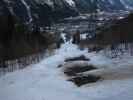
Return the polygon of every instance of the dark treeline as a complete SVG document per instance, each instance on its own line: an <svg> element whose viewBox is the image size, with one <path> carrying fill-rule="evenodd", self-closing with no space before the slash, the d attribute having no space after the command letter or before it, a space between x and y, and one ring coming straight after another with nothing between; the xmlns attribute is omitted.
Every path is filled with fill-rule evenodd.
<svg viewBox="0 0 133 100"><path fill-rule="evenodd" d="M3 7L0 7L3 9L0 9L0 67L6 67L5 62L6 61L15 59L19 59L21 57L28 56L26 55L34 54L40 52L45 51L45 49L47 49L49 45L53 44L55 41L55 39L53 35L49 33L44 32L46 31L41 32L39 27L38 24L36 24L28 25L24 23L11 13L7 7L3 5ZM1 3L5 3L4 2L0 2ZM1 5L3 4L0 4Z"/></svg>
<svg viewBox="0 0 133 100"><path fill-rule="evenodd" d="M130 14L129 16L123 19L118 20L113 22L114 23L110 23L110 27L106 27L109 25L103 25L105 26L101 27L101 31L97 34L96 33L95 39L97 42L98 43L107 44L111 44L116 43L114 44L124 43L128 43L133 42L133 14Z"/></svg>

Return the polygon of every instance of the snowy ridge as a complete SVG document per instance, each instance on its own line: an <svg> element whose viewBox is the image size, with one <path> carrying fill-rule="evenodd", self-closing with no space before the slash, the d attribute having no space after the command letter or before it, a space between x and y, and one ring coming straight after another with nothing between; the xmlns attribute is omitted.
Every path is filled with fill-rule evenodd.
<svg viewBox="0 0 133 100"><path fill-rule="evenodd" d="M44 4L44 3L52 7L53 7L55 2L56 3L59 5L61 4L62 6L62 2L66 2L66 3L70 5L68 6L72 6L75 7L75 2L72 0L54 0L56 1L52 0L35 0L37 3Z"/></svg>
<svg viewBox="0 0 133 100"><path fill-rule="evenodd" d="M82 5L83 7L82 3L86 3L86 5L83 5L86 6L87 4L87 2L89 6L90 5L88 1L86 0L35 0L36 2L44 4L43 3L49 4L48 5L52 7L53 7L54 3L56 3L60 5L61 4L63 3L61 2L66 2L66 3L70 5L68 6L75 7L77 10L78 8L76 4L77 4L77 3L81 5L81 7ZM102 8L102 6L106 5L105 4L109 7L120 6L118 5L123 5L123 7L124 7L128 10L132 9L133 7L133 6L131 6L133 2L133 1L127 0L99 0L98 3L101 4L103 4L99 7ZM96 0L91 0L90 3L94 3L95 1ZM113 9L115 9L114 7ZM118 4L119 3L121 4Z"/></svg>

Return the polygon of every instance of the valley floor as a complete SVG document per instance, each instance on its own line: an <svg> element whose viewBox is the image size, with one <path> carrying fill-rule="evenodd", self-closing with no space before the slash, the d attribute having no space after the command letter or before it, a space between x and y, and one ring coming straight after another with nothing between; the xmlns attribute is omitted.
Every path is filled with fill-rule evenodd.
<svg viewBox="0 0 133 100"><path fill-rule="evenodd" d="M66 43L59 49L55 51L54 55L43 60L39 63L34 65L32 65L22 70L13 72L1 77L0 80L0 100L133 100L133 57L128 55L124 55L124 56L119 58L111 59L103 55L103 53L97 53L93 52L88 54L86 49L81 51L77 46L72 44ZM85 55L88 59L89 58L88 64L91 64L97 67L98 69L92 71L86 72L85 73L93 74L94 75L98 75L102 77L103 78L95 83L88 84L80 87L78 87L71 82L66 80L68 79L67 78L62 71L58 66L61 64L63 64L65 59L71 57L76 57L81 55Z"/></svg>

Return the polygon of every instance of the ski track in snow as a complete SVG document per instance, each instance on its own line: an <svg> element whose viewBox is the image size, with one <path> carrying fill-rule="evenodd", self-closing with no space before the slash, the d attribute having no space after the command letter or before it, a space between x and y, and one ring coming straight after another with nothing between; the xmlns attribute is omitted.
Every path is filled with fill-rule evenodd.
<svg viewBox="0 0 133 100"><path fill-rule="evenodd" d="M123 67L128 71L126 68L127 67L133 65L133 63L131 59L133 59L133 57L129 58L128 63L126 58L122 60L123 63L120 63L121 60L119 59L113 61L107 58L102 56L101 54L89 53L88 52L88 55L86 50L83 51L79 50L77 46L70 44L65 43L67 44L62 45L62 47L56 51L54 55L50 57L43 60L39 63L28 67L23 70L18 71L11 73L8 74L0 78L0 100L133 100L133 77L117 80L110 80L100 81L96 83L83 86L79 88L74 85L73 83L66 81L66 78L59 68L57 68L57 66L63 63L65 58L78 56L83 54L92 59L89 63L99 66L99 67L104 69L104 67L106 72L106 69L111 68L119 67L118 70L119 72L119 68L123 68ZM127 66L125 68L124 66L120 66L124 64ZM105 66L110 65L107 67Z"/></svg>

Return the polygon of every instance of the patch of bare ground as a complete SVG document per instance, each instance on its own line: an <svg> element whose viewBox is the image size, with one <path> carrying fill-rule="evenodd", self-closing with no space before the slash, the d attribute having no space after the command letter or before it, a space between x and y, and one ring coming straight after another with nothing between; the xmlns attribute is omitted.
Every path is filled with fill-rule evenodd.
<svg viewBox="0 0 133 100"><path fill-rule="evenodd" d="M90 75L79 75L81 76L76 76L70 79L67 80L70 81L74 83L75 85L79 87L86 84L93 83L94 83L101 79L101 77L100 76Z"/></svg>

